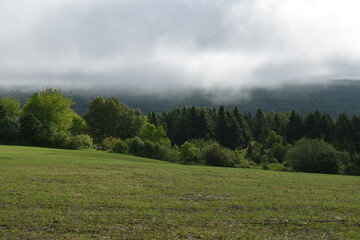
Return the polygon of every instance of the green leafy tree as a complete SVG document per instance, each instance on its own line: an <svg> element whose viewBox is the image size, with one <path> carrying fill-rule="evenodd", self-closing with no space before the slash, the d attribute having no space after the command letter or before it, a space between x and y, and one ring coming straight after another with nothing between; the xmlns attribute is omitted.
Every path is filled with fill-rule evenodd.
<svg viewBox="0 0 360 240"><path fill-rule="evenodd" d="M265 142L264 146L268 151L268 158L272 158L281 163L284 161L285 156L287 149L287 148L284 142L283 138L274 131L271 131L268 135Z"/></svg>
<svg viewBox="0 0 360 240"><path fill-rule="evenodd" d="M154 142L159 142L164 138L166 138L166 133L165 129L161 126L156 127L155 125L146 121L142 127L140 134L140 138L144 140L148 140Z"/></svg>
<svg viewBox="0 0 360 240"><path fill-rule="evenodd" d="M122 139L131 138L137 136L139 133L143 124L143 116L139 110L132 109L123 104L116 98L111 98L105 99L101 97L97 97L89 103L88 112L84 115L84 119L85 119L89 127L89 131L91 135L97 142L101 142L104 138L109 137L114 137Z"/></svg>
<svg viewBox="0 0 360 240"><path fill-rule="evenodd" d="M49 131L53 129L57 131L67 131L72 125L75 114L73 110L70 107L75 104L71 99L67 97L59 90L49 89L44 90L34 94L28 99L24 106L22 110L22 115L27 115L31 114L37 119L38 119L46 130Z"/></svg>
<svg viewBox="0 0 360 240"><path fill-rule="evenodd" d="M0 105L1 105L5 115L6 116L11 118L18 117L20 112L20 101L12 97L3 97L0 101Z"/></svg>
<svg viewBox="0 0 360 240"><path fill-rule="evenodd" d="M342 158L346 157L341 153L336 150L333 146L321 139L311 139L303 138L296 142L294 147L289 150L286 156L287 161L295 170L299 171L317 173L338 173L340 163L342 162Z"/></svg>
<svg viewBox="0 0 360 240"><path fill-rule="evenodd" d="M21 124L21 131L25 141L29 141L31 143L57 147L57 145L61 139L65 139L69 137L63 138L63 136L69 135L68 131L72 126L73 120L76 115L70 107L75 103L71 99L65 96L60 90L47 89L35 93L27 100L22 110L22 115L20 120ZM64 142L62 146L66 145Z"/></svg>
<svg viewBox="0 0 360 240"><path fill-rule="evenodd" d="M8 143L20 139L20 123L18 119L16 118L5 117L1 119L0 120L0 141L4 143Z"/></svg>

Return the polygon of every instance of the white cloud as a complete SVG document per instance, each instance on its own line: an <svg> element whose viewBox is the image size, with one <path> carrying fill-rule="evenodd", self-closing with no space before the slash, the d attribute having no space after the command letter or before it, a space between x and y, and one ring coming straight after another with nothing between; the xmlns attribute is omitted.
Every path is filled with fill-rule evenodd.
<svg viewBox="0 0 360 240"><path fill-rule="evenodd" d="M98 86L103 85L153 91L174 88L241 88L261 86L275 86L292 81L303 82L322 81L334 78L360 78L360 72L356 67L360 61L360 16L357 12L360 6L360 2L353 0L334 1L316 0L266 0L228 0L220 1L198 0L83 0L79 1L63 0L30 0L26 1L12 0L2 0L0 4L0 51L2 55L0 62L0 85L7 85L24 83L42 85Z"/></svg>

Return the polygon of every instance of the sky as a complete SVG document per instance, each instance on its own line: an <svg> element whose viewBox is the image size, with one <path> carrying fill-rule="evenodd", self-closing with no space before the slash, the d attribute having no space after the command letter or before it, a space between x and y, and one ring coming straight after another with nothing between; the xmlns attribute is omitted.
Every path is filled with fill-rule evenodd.
<svg viewBox="0 0 360 240"><path fill-rule="evenodd" d="M360 79L360 0L221 0L52 0L0 0L0 87L27 86L76 88L103 88L145 92L152 92L197 89L213 90L228 89L234 90L258 87L276 87L291 83L323 83L331 79Z"/></svg>

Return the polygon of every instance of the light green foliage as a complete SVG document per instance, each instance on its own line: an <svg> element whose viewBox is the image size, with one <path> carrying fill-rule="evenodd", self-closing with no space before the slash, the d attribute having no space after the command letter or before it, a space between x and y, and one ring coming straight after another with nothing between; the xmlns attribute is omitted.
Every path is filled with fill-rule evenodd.
<svg viewBox="0 0 360 240"><path fill-rule="evenodd" d="M266 139L266 141L264 147L268 150L267 154L269 159L275 159L271 161L269 162L278 162L282 163L284 160L285 155L287 150L287 148L284 142L283 138L274 131L271 131L268 135Z"/></svg>
<svg viewBox="0 0 360 240"><path fill-rule="evenodd" d="M199 163L200 157L200 148L196 147L194 144L187 142L186 142L181 146L180 150L181 154L181 162L184 164Z"/></svg>
<svg viewBox="0 0 360 240"><path fill-rule="evenodd" d="M36 93L32 95L32 97L27 100L22 110L23 117L24 116L31 114L40 121L44 128L48 130L61 131L66 131L72 126L73 120L75 113L70 108L74 103L71 99L67 97L59 90L47 89Z"/></svg>
<svg viewBox="0 0 360 240"><path fill-rule="evenodd" d="M20 102L19 100L12 97L4 97L0 100L0 104L2 107L2 109L7 117L12 118L18 117L20 112Z"/></svg>
<svg viewBox="0 0 360 240"><path fill-rule="evenodd" d="M73 116L73 120L71 128L69 129L71 133L76 134L83 134L88 132L89 130L89 128L85 120L78 115L79 114L74 114Z"/></svg>
<svg viewBox="0 0 360 240"><path fill-rule="evenodd" d="M360 196L359 177L332 175L279 172L245 169L187 166L137 157L89 150L81 151L9 146L0 146L0 176L1 196L0 219L0 239L184 239L357 239L360 234Z"/></svg>
<svg viewBox="0 0 360 240"><path fill-rule="evenodd" d="M144 140L148 140L154 142L159 142L164 138L166 138L166 133L165 129L161 126L156 127L155 125L150 123L146 121L141 129L140 138Z"/></svg>
<svg viewBox="0 0 360 240"><path fill-rule="evenodd" d="M113 137L109 137L105 138L101 143L101 147L102 146L108 149L113 149L117 143L117 141L118 143L120 139Z"/></svg>
<svg viewBox="0 0 360 240"><path fill-rule="evenodd" d="M93 141L91 137L89 135L85 134L80 134L78 135L77 135L72 138L71 147L73 149L81 150L82 149L89 149L93 148Z"/></svg>

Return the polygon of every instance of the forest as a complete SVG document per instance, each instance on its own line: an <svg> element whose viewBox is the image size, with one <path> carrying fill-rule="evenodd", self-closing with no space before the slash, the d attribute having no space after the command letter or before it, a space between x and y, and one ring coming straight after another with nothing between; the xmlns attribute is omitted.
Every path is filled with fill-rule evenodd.
<svg viewBox="0 0 360 240"><path fill-rule="evenodd" d="M294 110L289 112L265 112L259 108L254 114L242 111L236 106L230 109L224 106L216 107L197 107L193 106L171 109L160 114L152 110L145 115L138 109L130 108L114 97L95 97L89 102L87 111L81 116L71 109L76 103L60 90L46 89L35 93L22 105L18 99L11 97L3 97L0 101L0 138L1 144L23 145L70 149L91 149L95 148L123 154L127 154L183 164L252 168L260 168L267 170L294 171L337 174L360 175L360 117L356 115L348 116L343 112L334 118L329 113L317 111L302 114Z"/></svg>

